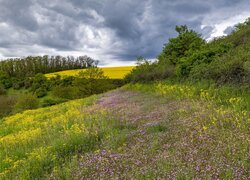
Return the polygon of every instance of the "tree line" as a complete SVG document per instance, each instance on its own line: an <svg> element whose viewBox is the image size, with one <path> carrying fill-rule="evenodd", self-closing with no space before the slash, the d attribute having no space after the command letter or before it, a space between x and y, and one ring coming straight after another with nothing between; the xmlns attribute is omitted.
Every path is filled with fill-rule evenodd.
<svg viewBox="0 0 250 180"><path fill-rule="evenodd" d="M43 56L30 56L22 58L11 58L6 60L0 61L0 71L10 77L25 77L34 76L35 74L42 73L42 74L55 72L65 70L76 69L80 69L97 66L98 62L98 61L92 58L85 55L86 56L80 56L76 57L70 56L65 57L61 56L51 56L45 55Z"/></svg>

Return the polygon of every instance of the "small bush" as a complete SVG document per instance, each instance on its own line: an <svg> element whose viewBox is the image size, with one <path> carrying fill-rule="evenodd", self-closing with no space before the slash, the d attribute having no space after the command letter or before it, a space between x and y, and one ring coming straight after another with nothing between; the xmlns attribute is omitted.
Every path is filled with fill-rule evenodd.
<svg viewBox="0 0 250 180"><path fill-rule="evenodd" d="M171 64L159 62L154 62L152 63L142 57L139 57L137 60L137 66L125 77L125 81L128 82L136 83L137 82L146 82L150 81L161 80L167 78L173 77L174 75L174 66Z"/></svg>
<svg viewBox="0 0 250 180"><path fill-rule="evenodd" d="M55 98L50 97L43 99L42 103L42 107L45 107L54 105L65 102L67 100L60 98Z"/></svg>
<svg viewBox="0 0 250 180"><path fill-rule="evenodd" d="M115 88L116 87L108 77L104 75L104 73L102 69L98 68L88 68L86 71L82 72L80 72L78 76L75 79L73 83L73 84L79 91L80 98L81 97L85 97L90 95L102 93Z"/></svg>
<svg viewBox="0 0 250 180"><path fill-rule="evenodd" d="M77 87L67 86L56 86L52 88L52 92L53 96L58 97L56 98L69 99L74 99L79 97L80 95L79 91Z"/></svg>
<svg viewBox="0 0 250 180"><path fill-rule="evenodd" d="M31 87L31 91L34 92L38 89L41 88L48 89L48 83L47 85L48 81L47 78L42 74L36 74L36 76L32 78L33 82Z"/></svg>
<svg viewBox="0 0 250 180"><path fill-rule="evenodd" d="M39 102L36 96L32 94L24 94L20 95L17 99L17 101L14 107L14 111L16 112L20 112L24 110L30 109L34 109L38 108Z"/></svg>
<svg viewBox="0 0 250 180"><path fill-rule="evenodd" d="M0 98L0 118L5 117L3 116L9 115L12 111L16 101L16 97L14 96L7 96L1 95Z"/></svg>
<svg viewBox="0 0 250 180"><path fill-rule="evenodd" d="M6 90L3 85L0 84L0 95L5 95L6 94Z"/></svg>
<svg viewBox="0 0 250 180"><path fill-rule="evenodd" d="M36 96L39 98L43 97L47 95L47 90L43 87L39 88L35 91Z"/></svg>

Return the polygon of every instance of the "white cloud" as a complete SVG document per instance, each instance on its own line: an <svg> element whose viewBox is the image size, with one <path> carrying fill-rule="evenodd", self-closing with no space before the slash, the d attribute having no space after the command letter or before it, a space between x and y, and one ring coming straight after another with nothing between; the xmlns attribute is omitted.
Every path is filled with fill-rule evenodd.
<svg viewBox="0 0 250 180"><path fill-rule="evenodd" d="M225 31L228 27L232 27L238 24L239 23L243 23L249 16L250 18L250 12L247 12L240 14L229 18L221 21L222 22L219 22L213 25L211 24L213 26L213 30L210 36L207 40L212 40L213 38L222 36L227 35L225 32Z"/></svg>

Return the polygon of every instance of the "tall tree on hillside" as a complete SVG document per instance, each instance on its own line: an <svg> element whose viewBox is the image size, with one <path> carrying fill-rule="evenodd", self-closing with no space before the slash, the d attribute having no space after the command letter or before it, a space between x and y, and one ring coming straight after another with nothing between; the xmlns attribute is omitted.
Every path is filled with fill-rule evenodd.
<svg viewBox="0 0 250 180"><path fill-rule="evenodd" d="M192 30L189 30L186 25L182 26L176 26L176 29L175 29L178 34L179 35L175 38L171 38L167 44L165 44L162 52L159 57L158 57L161 62L166 63L166 61L170 62L175 65L179 63L181 58L187 56L188 54L201 48L202 45L206 43L205 42L201 37L202 36Z"/></svg>

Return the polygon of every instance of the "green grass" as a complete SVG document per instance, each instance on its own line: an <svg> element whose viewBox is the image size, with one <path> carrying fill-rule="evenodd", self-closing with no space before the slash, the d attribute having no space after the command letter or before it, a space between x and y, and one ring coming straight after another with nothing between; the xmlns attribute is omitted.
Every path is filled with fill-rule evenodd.
<svg viewBox="0 0 250 180"><path fill-rule="evenodd" d="M163 96L166 98L179 99L193 99L206 101L210 102L219 106L223 106L228 107L233 109L242 110L242 111L250 109L250 91L249 87L229 85L218 86L212 82L204 81L199 83L185 82L180 82L162 81L158 83L144 84L127 85L128 89L138 90L140 91L158 95Z"/></svg>
<svg viewBox="0 0 250 180"><path fill-rule="evenodd" d="M29 90L24 89L16 90L12 88L9 88L7 91L7 95L11 96L14 95L18 95L29 92Z"/></svg>
<svg viewBox="0 0 250 180"><path fill-rule="evenodd" d="M214 179L248 179L250 164L249 157L249 131L250 123L249 100L250 94L248 89L244 87L223 86L219 87L210 82L192 83L181 83L166 81L156 83L128 85L118 90L112 91L104 95L94 96L84 99L76 100L49 107L26 111L20 114L4 118L0 125L0 166L0 179L98 179L102 178L107 179L117 178L122 179Z"/></svg>
<svg viewBox="0 0 250 180"><path fill-rule="evenodd" d="M73 101L47 108L26 111L20 114L4 118L3 122L0 125L0 142L1 146L0 153L0 159L1 163L0 170L0 179L30 179L41 178L45 172L47 173L61 164L65 162L78 153L82 153L95 150L103 139L119 132L119 128L115 128L118 124L115 120L108 116L107 112L100 110L93 114L91 114L84 111L95 102L95 96L91 97L86 99Z"/></svg>

